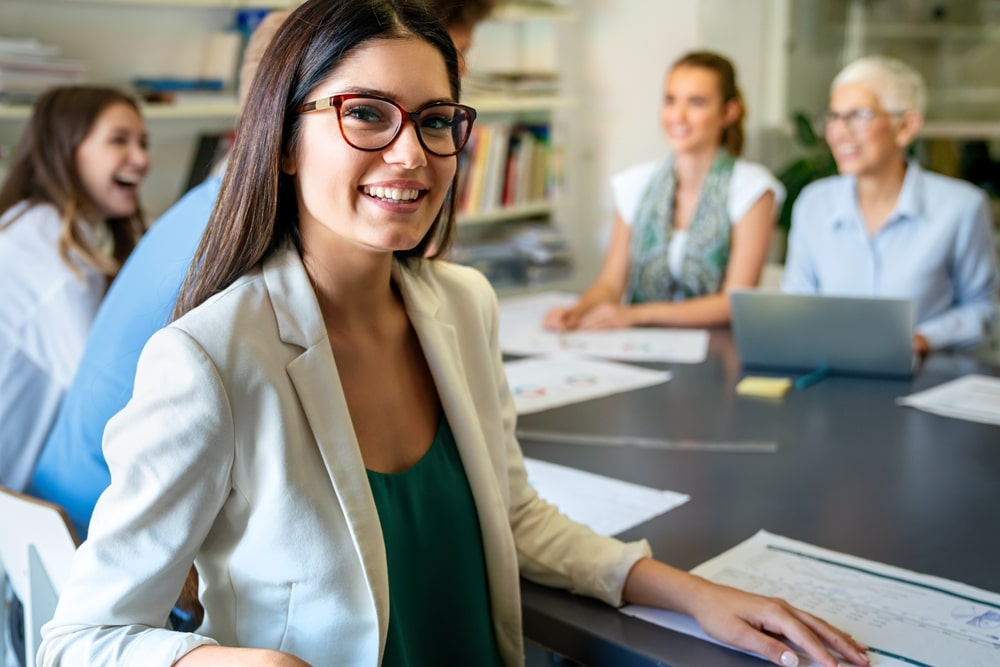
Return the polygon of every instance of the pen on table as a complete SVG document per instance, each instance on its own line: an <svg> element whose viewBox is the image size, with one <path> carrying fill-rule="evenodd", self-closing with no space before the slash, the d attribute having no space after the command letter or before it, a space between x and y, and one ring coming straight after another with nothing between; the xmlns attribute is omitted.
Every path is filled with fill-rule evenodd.
<svg viewBox="0 0 1000 667"><path fill-rule="evenodd" d="M804 389L824 379L828 376L829 372L826 367L820 367L820 368L799 377L794 381L794 387L797 389Z"/></svg>

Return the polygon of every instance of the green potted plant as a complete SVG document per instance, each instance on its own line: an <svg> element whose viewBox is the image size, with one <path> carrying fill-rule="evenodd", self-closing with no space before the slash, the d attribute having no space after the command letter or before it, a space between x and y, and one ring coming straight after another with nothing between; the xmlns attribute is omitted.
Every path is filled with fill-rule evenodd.
<svg viewBox="0 0 1000 667"><path fill-rule="evenodd" d="M778 228L787 236L791 226L793 205L801 191L812 182L825 177L837 174L836 162L825 140L817 134L809 117L801 112L796 112L793 116L795 142L800 148L801 155L778 172L777 176L786 189L786 197L778 218Z"/></svg>

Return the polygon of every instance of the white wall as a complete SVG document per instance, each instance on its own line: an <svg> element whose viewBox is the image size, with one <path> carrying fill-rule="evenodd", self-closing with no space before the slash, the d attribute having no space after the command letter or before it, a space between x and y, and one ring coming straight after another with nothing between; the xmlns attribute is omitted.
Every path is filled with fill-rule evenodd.
<svg viewBox="0 0 1000 667"><path fill-rule="evenodd" d="M681 1L651 2L644 0L581 0L582 23L579 35L583 43L580 81L578 86L577 163L572 166L576 191L582 200L577 208L580 218L572 230L578 258L577 278L584 286L597 274L612 219L612 208L609 184L612 174L639 161L655 159L663 154L665 144L658 120L663 78L669 63L682 53L697 46L697 3Z"/></svg>

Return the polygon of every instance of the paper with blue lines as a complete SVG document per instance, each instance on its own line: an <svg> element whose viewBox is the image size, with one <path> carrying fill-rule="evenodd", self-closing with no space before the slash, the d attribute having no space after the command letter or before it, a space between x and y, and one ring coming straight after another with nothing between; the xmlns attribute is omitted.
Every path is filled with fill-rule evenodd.
<svg viewBox="0 0 1000 667"><path fill-rule="evenodd" d="M955 582L847 555L760 531L756 535L691 571L714 581L768 596L778 596L834 624L868 646L872 665L883 667L995 667L1000 664L1000 595ZM709 639L691 617L635 605L622 608L622 612L700 638ZM800 664L814 664L805 659Z"/></svg>

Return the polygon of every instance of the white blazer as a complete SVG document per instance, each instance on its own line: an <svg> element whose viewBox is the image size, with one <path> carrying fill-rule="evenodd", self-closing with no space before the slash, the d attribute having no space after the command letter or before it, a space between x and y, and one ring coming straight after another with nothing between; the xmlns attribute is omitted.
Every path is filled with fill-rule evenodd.
<svg viewBox="0 0 1000 667"><path fill-rule="evenodd" d="M384 649L389 610L387 568L381 528L320 310L299 256L285 250L155 336L142 352L132 401L107 425L104 446L113 481L96 505L88 540L79 551L53 620L45 626L38 665L169 665L201 644L275 648L294 654L313 665L378 665ZM481 525L495 634L506 665L524 662L518 575L619 604L629 568L650 550L645 542L625 544L577 525L539 498L529 485L514 432L516 418L497 340L498 313L494 292L479 272L439 261L421 261L411 268L396 266L393 272L436 384L463 461ZM192 560L198 566L206 618L197 634L181 634L163 628Z"/></svg>

